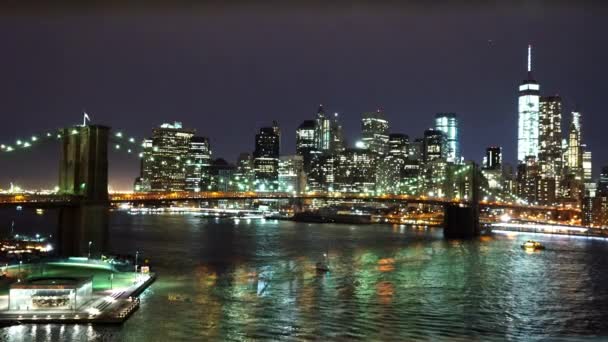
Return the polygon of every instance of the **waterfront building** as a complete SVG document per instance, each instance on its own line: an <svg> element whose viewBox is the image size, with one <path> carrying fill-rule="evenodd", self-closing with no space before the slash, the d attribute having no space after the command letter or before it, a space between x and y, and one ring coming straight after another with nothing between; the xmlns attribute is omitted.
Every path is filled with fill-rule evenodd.
<svg viewBox="0 0 608 342"><path fill-rule="evenodd" d="M376 158L375 153L367 149L355 148L348 148L343 152L335 157L334 183L333 191L344 192L356 192L365 193L375 191L375 174L376 168L375 164Z"/></svg>
<svg viewBox="0 0 608 342"><path fill-rule="evenodd" d="M215 191L225 192L234 191L238 190L238 186L233 180L235 176L236 170L236 166L232 165L222 158L218 158L213 161L210 168L210 177L211 179L210 190Z"/></svg>
<svg viewBox="0 0 608 342"><path fill-rule="evenodd" d="M318 151L316 148L315 136L316 128L316 120L304 120L296 130L296 154L297 154L303 157L303 166L306 173L309 173L311 169L312 160L314 156Z"/></svg>
<svg viewBox="0 0 608 342"><path fill-rule="evenodd" d="M153 165L154 160L152 155L153 149L153 141L149 138L145 138L142 143L142 151L139 156L140 158L140 175L136 178L134 186L134 192L151 192L151 187L150 180L152 179Z"/></svg>
<svg viewBox="0 0 608 342"><path fill-rule="evenodd" d="M234 181L236 184L236 191L250 191L254 190L253 187L254 179L255 179L252 155L248 153L241 153L237 159L236 169L234 175Z"/></svg>
<svg viewBox="0 0 608 342"><path fill-rule="evenodd" d="M458 122L457 117L455 113L438 113L435 117L435 129L441 131L445 134L446 140L446 161L453 163L460 163L460 154L459 133Z"/></svg>
<svg viewBox="0 0 608 342"><path fill-rule="evenodd" d="M143 155L146 160L142 161L144 178L150 182L150 191L184 191L186 183L185 170L185 165L191 145L191 138L194 136L195 130L183 128L181 122L175 122L172 124L166 123L158 127L153 129L152 141L151 148L147 146L144 149ZM150 144L148 139L144 144Z"/></svg>
<svg viewBox="0 0 608 342"><path fill-rule="evenodd" d="M255 137L255 149L253 154L254 174L254 189L257 191L274 191L278 189L279 143L279 136L277 135L275 127L263 127Z"/></svg>
<svg viewBox="0 0 608 342"><path fill-rule="evenodd" d="M279 162L278 181L279 179L279 191L299 194L305 191L306 185L306 175L303 168L303 157L299 155L290 155L286 156L281 156Z"/></svg>
<svg viewBox="0 0 608 342"><path fill-rule="evenodd" d="M211 150L209 140L205 137L193 136L190 141L190 147L188 153L185 168L186 168L185 191L197 191L206 190L211 181L210 173L211 159Z"/></svg>
<svg viewBox="0 0 608 342"><path fill-rule="evenodd" d="M526 157L532 156L538 159L539 146L538 148L539 128L540 96L540 87L538 82L534 80L532 73L531 44L528 47L528 56L527 79L522 82L519 87L518 112L518 159L519 163L526 163Z"/></svg>
<svg viewBox="0 0 608 342"><path fill-rule="evenodd" d="M363 113L362 118L362 140L365 145L370 151L379 155L384 155L386 153L389 137L388 133L389 129L389 124L384 115L383 110L379 109L375 112L371 112Z"/></svg>
<svg viewBox="0 0 608 342"><path fill-rule="evenodd" d="M22 281L15 282L10 285L8 304L8 309L14 311L29 312L29 311L46 313L55 311L68 313L77 311L92 300L93 277L31 277Z"/></svg>
<svg viewBox="0 0 608 342"><path fill-rule="evenodd" d="M381 193L389 193L396 194L400 193L400 188L405 161L408 157L408 143L409 139L407 135L401 134L389 134L388 149L386 156L377 160L376 181L377 191Z"/></svg>
<svg viewBox="0 0 608 342"><path fill-rule="evenodd" d="M328 154L324 154L322 155L316 155L313 159L311 165L311 171L307 175L307 191L333 191L334 179L334 163L336 156Z"/></svg>

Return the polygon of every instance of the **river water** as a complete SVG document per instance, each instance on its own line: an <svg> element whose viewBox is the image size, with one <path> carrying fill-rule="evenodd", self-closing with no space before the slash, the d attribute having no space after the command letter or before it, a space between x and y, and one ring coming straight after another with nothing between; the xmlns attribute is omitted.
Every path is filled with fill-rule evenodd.
<svg viewBox="0 0 608 342"><path fill-rule="evenodd" d="M337 340L387 341L404 340L554 340L601 339L608 336L608 240L541 235L516 235L496 234L469 241L445 241L441 229L419 229L389 225L309 224L270 220L216 220L187 215L130 215L120 212L112 212L110 248L115 252L133 254L137 249L160 277L143 295L141 308L123 326L55 325L27 325L8 327L0 330L0 340L5 341L156 341ZM542 252L526 253L518 247L530 237L543 242L548 248ZM331 271L324 275L317 275L313 265L323 257L328 252ZM52 224L37 217L39 225L51 230Z"/></svg>

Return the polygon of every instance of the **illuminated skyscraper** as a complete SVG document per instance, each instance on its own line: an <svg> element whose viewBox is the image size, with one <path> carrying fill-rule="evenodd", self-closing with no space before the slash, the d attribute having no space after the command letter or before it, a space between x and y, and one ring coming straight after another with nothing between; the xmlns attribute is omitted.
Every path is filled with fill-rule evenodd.
<svg viewBox="0 0 608 342"><path fill-rule="evenodd" d="M579 112L572 112L572 121L570 125L567 142L568 142L566 166L568 167L568 173L574 175L575 179L582 180L583 176L582 164L583 160L582 161L583 154L581 134L582 127L581 126L581 116Z"/></svg>
<svg viewBox="0 0 608 342"><path fill-rule="evenodd" d="M457 117L455 113L438 113L435 117L435 129L442 131L446 137L446 162L459 163L460 161L460 154L459 137L458 122Z"/></svg>
<svg viewBox="0 0 608 342"><path fill-rule="evenodd" d="M539 188L538 202L542 204L553 204L556 199L556 191L561 181L563 161L562 160L562 134L561 130L562 102L560 96L542 96L540 100L539 127L539 140L538 165L540 173L541 185Z"/></svg>
<svg viewBox="0 0 608 342"><path fill-rule="evenodd" d="M376 159L374 153L366 149L352 148L354 149L347 149L336 157L335 162L335 174L334 191L347 192L370 192L375 190L375 176L376 168L375 161Z"/></svg>
<svg viewBox="0 0 608 342"><path fill-rule="evenodd" d="M496 146L486 148L486 154L484 158L483 164L482 173L488 181L488 188L495 190L502 191L503 185L502 155L502 148L497 146Z"/></svg>
<svg viewBox="0 0 608 342"><path fill-rule="evenodd" d="M486 148L486 154L484 158L484 169L493 170L500 170L502 166L502 148L497 146L494 146Z"/></svg>
<svg viewBox="0 0 608 342"><path fill-rule="evenodd" d="M150 183L151 191L183 191L185 188L185 167L187 159L191 146L191 140L196 130L183 128L181 122L175 122L172 124L164 123L158 128L153 129L152 145L152 149L149 155L150 169Z"/></svg>
<svg viewBox="0 0 608 342"><path fill-rule="evenodd" d="M296 154L303 156L303 161L304 169L306 173L310 172L312 160L316 151L317 153L315 138L315 130L316 132L315 120L305 120L300 125L296 131Z"/></svg>
<svg viewBox="0 0 608 342"><path fill-rule="evenodd" d="M381 109L379 109L375 112L371 112L363 113L362 118L362 140L368 150L379 155L383 155L386 154L387 146L389 138L388 132L389 130L389 125Z"/></svg>
<svg viewBox="0 0 608 342"><path fill-rule="evenodd" d="M330 127L330 153L335 155L341 153L346 148L342 130L342 127L339 121L339 114L335 112L331 120Z"/></svg>
<svg viewBox="0 0 608 342"><path fill-rule="evenodd" d="M320 105L318 109L315 124L315 133L314 137L315 141L315 147L319 152L324 153L330 150L331 144L331 121L327 117L324 110L323 105Z"/></svg>
<svg viewBox="0 0 608 342"><path fill-rule="evenodd" d="M187 191L196 191L207 190L208 185L211 183L210 175L211 157L211 150L208 138L193 136L190 141L190 145L185 166L186 170L185 189Z"/></svg>
<svg viewBox="0 0 608 342"><path fill-rule="evenodd" d="M255 174L254 187L256 191L273 191L278 189L278 177L279 155L279 138L274 127L262 127L255 138L255 150L253 154L254 174Z"/></svg>
<svg viewBox="0 0 608 342"><path fill-rule="evenodd" d="M532 75L531 48L530 44L528 47L528 67L527 65L528 76L519 87L518 114L518 161L521 163L525 162L526 157L531 156L537 158L539 150L538 142L539 134L540 89L539 83L535 81Z"/></svg>
<svg viewBox="0 0 608 342"><path fill-rule="evenodd" d="M590 151L585 150L583 153L582 159L583 179L585 185L585 189L588 190L595 190L594 184L592 177L592 152Z"/></svg>
<svg viewBox="0 0 608 342"><path fill-rule="evenodd" d="M408 157L408 148L409 136L402 134L390 134L389 137L387 155L377 161L376 170L376 190L383 193L391 193L396 194L400 192L400 187L405 164Z"/></svg>
<svg viewBox="0 0 608 342"><path fill-rule="evenodd" d="M441 158L445 159L447 155L446 151L446 147L447 143L446 136L443 131L431 128L424 131L423 150L423 159L425 163Z"/></svg>
<svg viewBox="0 0 608 342"><path fill-rule="evenodd" d="M303 157L299 155L290 155L286 156L281 156L279 162L278 178L279 182L279 191L293 193L300 193L304 192L306 185L306 177L303 168Z"/></svg>
<svg viewBox="0 0 608 342"><path fill-rule="evenodd" d="M548 97L541 97L540 102L539 127L539 151L538 160L540 168L540 173L543 178L553 178L558 180L562 172L562 148L561 143L562 133L561 128L562 106L561 98L558 96L550 96Z"/></svg>
<svg viewBox="0 0 608 342"><path fill-rule="evenodd" d="M236 184L236 189L239 191L250 191L254 189L253 184L255 176L254 174L253 163L252 155L248 153L241 153L237 159L236 169L234 176L234 180Z"/></svg>

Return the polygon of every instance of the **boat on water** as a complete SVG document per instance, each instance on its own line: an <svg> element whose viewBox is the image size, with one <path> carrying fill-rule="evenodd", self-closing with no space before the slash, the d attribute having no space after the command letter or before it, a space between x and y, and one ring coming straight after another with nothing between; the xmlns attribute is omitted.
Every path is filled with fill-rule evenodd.
<svg viewBox="0 0 608 342"><path fill-rule="evenodd" d="M327 263L323 262L317 262L315 266L316 271L322 273L329 272L329 266Z"/></svg>
<svg viewBox="0 0 608 342"><path fill-rule="evenodd" d="M543 245L539 242L531 240L529 240L525 242L525 243L521 245L522 249L527 250L541 250L545 249L544 245Z"/></svg>
<svg viewBox="0 0 608 342"><path fill-rule="evenodd" d="M329 272L330 270L329 264L327 256L327 252L322 255L324 256L324 260L316 263L315 268L317 272L322 273Z"/></svg>

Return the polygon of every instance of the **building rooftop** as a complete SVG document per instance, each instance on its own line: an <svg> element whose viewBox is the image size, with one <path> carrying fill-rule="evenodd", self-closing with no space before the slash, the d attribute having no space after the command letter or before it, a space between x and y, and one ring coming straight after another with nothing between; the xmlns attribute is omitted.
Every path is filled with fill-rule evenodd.
<svg viewBox="0 0 608 342"><path fill-rule="evenodd" d="M80 287L88 283L92 283L92 277L34 277L15 283L11 284L10 288L13 289L75 289Z"/></svg>

